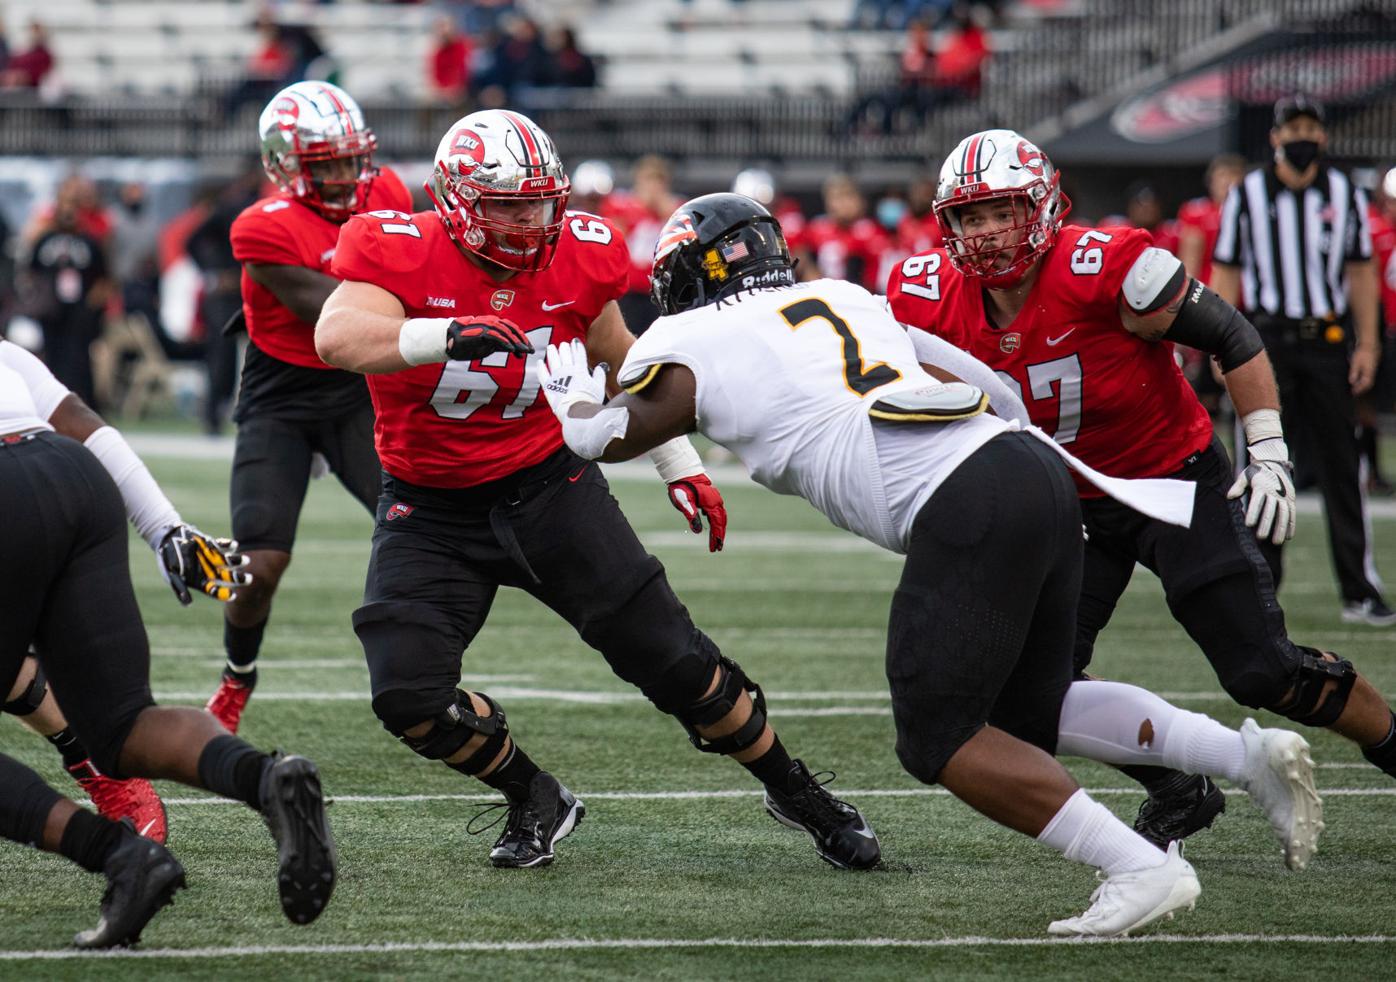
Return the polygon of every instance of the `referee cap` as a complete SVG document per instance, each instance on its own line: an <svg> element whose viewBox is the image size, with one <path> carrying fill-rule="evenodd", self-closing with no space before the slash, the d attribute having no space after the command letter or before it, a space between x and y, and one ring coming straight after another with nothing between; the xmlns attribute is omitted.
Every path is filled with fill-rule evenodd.
<svg viewBox="0 0 1396 982"><path fill-rule="evenodd" d="M1297 94L1276 100L1273 109L1273 127L1277 129L1296 118L1308 116L1323 126L1326 122L1323 107L1316 101L1303 94Z"/></svg>

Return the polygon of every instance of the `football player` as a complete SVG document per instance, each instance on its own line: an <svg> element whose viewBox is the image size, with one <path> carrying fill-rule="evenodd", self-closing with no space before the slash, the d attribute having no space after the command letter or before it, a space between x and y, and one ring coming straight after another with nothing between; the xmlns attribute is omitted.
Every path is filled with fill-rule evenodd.
<svg viewBox="0 0 1396 982"><path fill-rule="evenodd" d="M1294 532L1295 496L1274 376L1260 337L1244 316L1186 273L1178 258L1151 246L1148 232L1131 229L1096 230L1062 224L1071 205L1059 188L1059 175L1042 150L1012 131L991 129L964 139L942 165L936 208L947 246L907 259L888 287L891 308L900 321L940 336L983 360L1020 394L1033 421L1093 468L1121 478L1174 477L1197 481L1196 517L1189 528L1166 526L1078 481L1088 538L1077 625L1076 670L1083 673L1137 562L1160 576L1171 613L1205 654L1227 693L1243 706L1267 709L1304 725L1330 728L1356 742L1371 763L1396 777L1396 719L1377 690L1345 658L1291 641L1257 537L1280 545ZM1158 844L1208 826L1225 802L1211 782L1153 770L1126 770L1150 791L1135 827ZM1244 430L1250 464L1234 482L1227 452L1213 436L1211 421L1172 357L1175 340L1215 357Z"/></svg>
<svg viewBox="0 0 1396 982"><path fill-rule="evenodd" d="M377 141L352 97L327 82L309 81L290 85L271 100L258 120L263 167L281 193L249 206L232 224L231 241L235 257L242 263L243 312L249 337L234 420L238 423L230 491L232 534L244 547L254 580L228 607L225 614L226 667L207 708L234 734L257 680L256 665L275 592L289 563L299 517L310 477L325 465L371 514L377 503L380 469L373 445L373 411L363 378L325 365L316 354L313 334L323 301L338 284L329 269L341 227L352 215L375 209L411 210L411 196L395 173L372 163Z"/></svg>
<svg viewBox="0 0 1396 982"><path fill-rule="evenodd" d="M610 219L566 211L570 183L551 140L535 123L514 111L484 110L459 119L441 139L428 189L436 210L415 214L380 211L353 218L341 234L332 273L345 281L327 301L316 330L317 348L327 362L369 375L385 478L363 604L352 619L369 664L374 712L412 751L500 789L509 803L508 821L489 857L496 867L532 867L552 862L555 846L585 814L582 803L515 744L500 705L486 694L459 689L462 655L482 626L500 585L524 589L567 620L618 674L682 724L699 750L731 756L766 786L766 806L777 820L810 834L821 857L841 868L867 868L880 857L876 837L857 810L829 794L798 759L793 761L768 723L761 689L696 626L623 516L598 468L567 450L532 369L549 343L581 338L596 357L618 367L633 340L615 301L627 290L631 256ZM674 504L697 534L707 518L710 551L721 549L726 523L723 501L686 438L656 448L653 458Z"/></svg>
<svg viewBox="0 0 1396 982"><path fill-rule="evenodd" d="M284 912L296 924L314 921L330 898L335 878L335 853L315 765L301 756L272 757L229 735L211 715L193 708L156 706L150 693L149 648L128 571L126 516L158 551L166 579L184 603L196 591L225 600L248 583L234 543L209 538L183 523L124 439L60 385L38 358L0 339L0 513L8 517L0 531L0 695L37 703L48 686L71 719L71 729L104 776L172 779L243 802L262 812L280 851L278 882ZM130 816L118 822L78 807L17 761L0 754L0 836L61 854L108 881L98 925L74 938L80 948L134 944L148 920L185 884L182 866L160 843L139 836ZM37 671L27 653L31 645L37 654Z"/></svg>
<svg viewBox="0 0 1396 982"><path fill-rule="evenodd" d="M1169 762L1239 781L1266 812L1293 868L1302 868L1316 844L1320 813L1305 742L1295 734L1246 723L1239 733L1132 686L1100 681L1071 682L1074 610L1081 569L1080 507L1064 459L1101 492L1132 503L1167 524L1189 522L1193 489L1187 482L1118 482L1085 468L1040 433L983 413L991 396L958 378L977 377L998 394L996 409L1016 415L1017 402L983 365L925 338L924 354L876 297L854 284L826 279L795 285L791 256L774 219L758 203L734 194L711 194L686 203L670 220L654 260L654 300L665 315L628 351L617 377L625 392L605 405L605 370L587 364L595 355L575 341L552 345L538 375L568 445L583 458L625 460L695 428L739 456L755 480L776 492L803 496L834 523L907 558L891 609L886 657L899 759L913 777L943 786L982 813L1107 874L1084 914L1050 924L1052 934L1123 935L1193 902L1201 888L1176 843L1161 852L1092 800L1051 755L1058 752L1117 762Z"/></svg>

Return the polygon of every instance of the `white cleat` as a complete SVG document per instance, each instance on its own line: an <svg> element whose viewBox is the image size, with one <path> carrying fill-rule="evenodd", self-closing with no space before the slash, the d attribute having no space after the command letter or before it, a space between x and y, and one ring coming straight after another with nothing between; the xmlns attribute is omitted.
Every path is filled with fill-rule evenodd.
<svg viewBox="0 0 1396 982"><path fill-rule="evenodd" d="M1172 919L1174 911L1182 909L1192 910L1201 891L1194 869L1182 856L1179 842L1169 843L1165 861L1161 866L1112 875L1105 879L1093 893L1091 906L1079 916L1052 922L1048 928L1049 934L1063 936L1122 937L1162 918Z"/></svg>
<svg viewBox="0 0 1396 982"><path fill-rule="evenodd" d="M1280 729L1263 729L1252 719L1248 719L1239 727L1246 753L1244 787L1256 805L1263 810L1283 847L1285 863L1292 870L1303 870L1317 850L1319 839L1325 827L1322 818L1322 801L1315 787L1309 745L1298 733Z"/></svg>

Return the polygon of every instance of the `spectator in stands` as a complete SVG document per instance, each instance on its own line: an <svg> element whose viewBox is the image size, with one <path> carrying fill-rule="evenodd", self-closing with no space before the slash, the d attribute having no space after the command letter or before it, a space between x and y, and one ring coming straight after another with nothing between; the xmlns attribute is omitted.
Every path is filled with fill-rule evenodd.
<svg viewBox="0 0 1396 982"><path fill-rule="evenodd" d="M760 168L748 168L739 172L735 177L731 188L732 192L745 195L764 205L780 223L784 236L793 255L802 248L805 223L804 211L797 199L787 195L779 194L773 175L767 170Z"/></svg>
<svg viewBox="0 0 1396 982"><path fill-rule="evenodd" d="M56 214L61 206L70 204L77 212L79 229L106 247L112 228L112 219L102 203L96 185L81 173L73 172L64 178L56 189L54 202L36 209L21 234L21 242L26 253L31 250L38 238L53 229Z"/></svg>
<svg viewBox="0 0 1396 982"><path fill-rule="evenodd" d="M1180 207L1176 221L1178 236L1178 256L1188 273L1204 283L1209 282L1211 271L1211 254L1216 242L1220 221L1221 207L1232 187L1239 183L1246 171L1246 161L1238 154L1229 153L1217 155L1209 162L1204 179L1207 195L1189 200Z"/></svg>
<svg viewBox="0 0 1396 982"><path fill-rule="evenodd" d="M898 248L908 257L942 245L942 238L938 222L933 211L938 182L934 177L926 175L913 179L908 186L906 194L907 210L897 227L895 237Z"/></svg>
<svg viewBox="0 0 1396 982"><path fill-rule="evenodd" d="M1176 254L1179 242L1176 221L1165 219L1161 197L1153 184L1146 180L1138 180L1129 185L1126 190L1125 213L1108 215L1100 221L1098 228L1105 229L1116 227L1138 228L1150 232L1154 246Z"/></svg>
<svg viewBox="0 0 1396 982"><path fill-rule="evenodd" d="M30 44L24 51L9 56L0 72L0 88L37 90L54 68L55 59L48 45L47 29L40 21L34 19L29 22Z"/></svg>
<svg viewBox="0 0 1396 982"><path fill-rule="evenodd" d="M475 79L482 105L488 108L495 108L511 105L525 105L527 91L545 82L548 71L548 55L542 43L537 24L526 16L512 15L500 23L504 30L490 48L490 56Z"/></svg>
<svg viewBox="0 0 1396 982"><path fill-rule="evenodd" d="M826 180L823 189L825 213L809 222L805 229L802 248L807 260L800 265L809 271L807 278L824 277L848 280L875 292L882 290L886 280L879 282L883 256L890 246L890 239L866 213L865 197L848 175L836 174Z"/></svg>
<svg viewBox="0 0 1396 982"><path fill-rule="evenodd" d="M517 0L445 0L437 4L456 22L459 30L467 36L479 38L498 30L503 20L517 11Z"/></svg>
<svg viewBox="0 0 1396 982"><path fill-rule="evenodd" d="M44 358L54 375L91 407L96 407L90 348L100 331L103 311L110 292L103 244L82 230L77 199L69 193L58 198L50 227L35 241L26 269L27 312L42 328Z"/></svg>
<svg viewBox="0 0 1396 982"><path fill-rule="evenodd" d="M921 88L917 107L921 117L940 106L978 99L982 86L983 67L990 55L987 31L980 24L972 8L964 4L957 4L951 13L949 29L943 41L936 51L931 76Z"/></svg>
<svg viewBox="0 0 1396 982"><path fill-rule="evenodd" d="M663 225L682 201L672 191L672 168L670 162L661 156L647 155L636 162L632 176L631 193L613 195L609 216L617 222L625 233L632 263L629 291L619 299L619 303L628 328L637 335L642 334L659 315L650 298L650 274L655 246Z"/></svg>
<svg viewBox="0 0 1396 982"><path fill-rule="evenodd" d="M857 0L850 18L849 27L856 29L903 30L915 21L925 21L931 24L939 23L951 10L954 0Z"/></svg>
<svg viewBox="0 0 1396 982"><path fill-rule="evenodd" d="M145 186L137 181L122 185L115 211L109 251L112 276L126 314L142 314L159 337L158 252L160 225L147 200Z"/></svg>
<svg viewBox="0 0 1396 982"><path fill-rule="evenodd" d="M559 88L593 88L598 82L596 64L592 57L579 49L575 29L565 25L551 31L548 38L549 66L548 83Z"/></svg>
<svg viewBox="0 0 1396 982"><path fill-rule="evenodd" d="M435 107L461 109L465 106L470 90L470 77L473 46L469 37L462 32L453 18L442 14L433 23L433 41L427 57L427 86L429 103Z"/></svg>
<svg viewBox="0 0 1396 982"><path fill-rule="evenodd" d="M243 80L234 88L229 97L228 111L235 113L245 106L254 105L259 109L278 91L292 81L300 52L286 35L269 8L263 7L258 13L254 26L260 41L247 61Z"/></svg>

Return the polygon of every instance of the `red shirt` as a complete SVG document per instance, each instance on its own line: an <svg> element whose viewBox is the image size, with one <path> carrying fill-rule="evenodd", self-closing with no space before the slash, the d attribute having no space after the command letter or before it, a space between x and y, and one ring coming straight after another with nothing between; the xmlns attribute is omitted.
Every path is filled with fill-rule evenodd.
<svg viewBox="0 0 1396 982"><path fill-rule="evenodd" d="M865 217L843 227L825 215L812 220L805 226L801 239L802 247L813 254L820 275L828 278L850 280L856 266L861 267L861 275L855 281L870 291L880 292L882 285L879 278L882 257L890 245L890 240L874 220Z"/></svg>
<svg viewBox="0 0 1396 982"><path fill-rule="evenodd" d="M608 196L605 201L605 213L623 232L628 246L631 267L628 291L646 293L650 291L653 255L660 233L672 210L658 215L628 193L618 192Z"/></svg>
<svg viewBox="0 0 1396 982"><path fill-rule="evenodd" d="M384 469L394 476L420 486L461 488L495 480L541 461L562 447L561 428L542 396L533 368L549 344L587 338L588 329L607 303L625 294L630 262L624 237L609 220L582 213L569 213L551 265L545 270L517 274L499 284L460 252L434 211L410 215L358 214L345 225L332 263L332 275L342 279L372 283L396 295L411 318L493 315L509 318L528 334L536 351L525 358L498 353L476 361L451 361L367 376L376 415L375 441Z"/></svg>
<svg viewBox="0 0 1396 982"><path fill-rule="evenodd" d="M1203 236L1203 253L1196 277L1202 283L1209 283L1212 266L1212 254L1219 233L1221 210L1221 206L1208 197L1199 197L1187 201L1179 208L1176 223L1180 230L1184 227L1198 230Z"/></svg>
<svg viewBox="0 0 1396 982"><path fill-rule="evenodd" d="M469 77L469 66L472 54L470 43L464 36L457 36L438 45L430 54L431 80L435 87L443 93L458 96L464 95L468 89Z"/></svg>
<svg viewBox="0 0 1396 982"><path fill-rule="evenodd" d="M952 268L942 248L911 258L893 273L888 296L894 315L903 322L940 336L975 355L1013 383L1023 398L1033 422L1086 463L1107 475L1129 478L1165 476L1177 470L1190 455L1210 445L1212 422L1174 361L1172 343L1143 341L1123 328L1119 311L1121 287L1130 267L1151 241L1146 230L1124 229L1109 233L1066 225L1058 242L1040 262L1038 276L1021 311L1006 330L993 327L985 313L982 288ZM1099 497L1102 493L1078 479L1084 497Z"/></svg>
<svg viewBox="0 0 1396 982"><path fill-rule="evenodd" d="M1381 307L1383 313L1385 330L1388 336L1396 336L1396 229L1375 206L1369 205L1369 223L1373 245L1373 257L1379 282Z"/></svg>
<svg viewBox="0 0 1396 982"><path fill-rule="evenodd" d="M330 275L331 263L342 228L290 194L282 193L261 200L246 208L232 224L231 240L234 256L239 262L302 267ZM315 352L313 323L301 320L278 300L273 292L253 280L244 268L241 279L244 312L249 337L263 352L287 363L307 368L330 369ZM371 185L366 210L410 210L411 196L397 175L385 167Z"/></svg>

